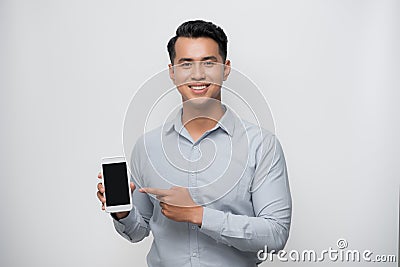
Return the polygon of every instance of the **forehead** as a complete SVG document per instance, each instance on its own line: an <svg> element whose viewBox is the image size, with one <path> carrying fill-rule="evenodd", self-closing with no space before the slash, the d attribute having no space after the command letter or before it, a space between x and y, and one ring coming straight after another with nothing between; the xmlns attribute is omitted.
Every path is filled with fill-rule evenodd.
<svg viewBox="0 0 400 267"><path fill-rule="evenodd" d="M176 52L175 60L179 60L181 58L190 58L194 60L200 60L204 57L214 56L221 60L223 60L219 53L219 48L217 42L210 38L205 37L193 38L183 37L179 37L175 44L175 54Z"/></svg>

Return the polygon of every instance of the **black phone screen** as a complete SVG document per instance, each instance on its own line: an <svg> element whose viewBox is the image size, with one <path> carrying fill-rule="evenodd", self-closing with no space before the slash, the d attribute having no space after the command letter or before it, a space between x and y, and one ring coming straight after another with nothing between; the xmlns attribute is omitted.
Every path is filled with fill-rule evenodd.
<svg viewBox="0 0 400 267"><path fill-rule="evenodd" d="M127 167L125 162L121 162L117 163L104 164L102 165L105 190L106 200L106 205L109 206L128 205L130 202L129 193L130 195L130 189L128 183L127 171Z"/></svg>

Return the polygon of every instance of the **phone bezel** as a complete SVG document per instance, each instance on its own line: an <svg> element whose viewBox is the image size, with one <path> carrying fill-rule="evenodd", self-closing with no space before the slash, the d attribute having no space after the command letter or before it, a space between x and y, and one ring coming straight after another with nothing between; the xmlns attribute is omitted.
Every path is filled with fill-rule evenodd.
<svg viewBox="0 0 400 267"><path fill-rule="evenodd" d="M129 197L129 204L120 205L112 206L107 206L106 202L105 204L104 202L105 210L106 212L110 213L117 212L130 211L132 208L132 195L130 192ZM104 178L103 165L117 163L122 163L122 162L126 164L126 160L125 157L120 156L117 156L113 157L108 157L102 158L101 162L102 170L102 182L104 187L106 187L107 186ZM127 184L129 191L130 189L130 174L128 168L127 169ZM107 198L105 191L104 193L104 197Z"/></svg>

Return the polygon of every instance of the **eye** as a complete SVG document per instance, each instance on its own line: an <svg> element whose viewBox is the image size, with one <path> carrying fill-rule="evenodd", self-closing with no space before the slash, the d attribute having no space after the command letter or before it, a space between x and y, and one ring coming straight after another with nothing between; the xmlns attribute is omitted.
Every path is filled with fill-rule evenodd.
<svg viewBox="0 0 400 267"><path fill-rule="evenodd" d="M185 62L181 64L181 67L186 68L190 68L192 65L192 63L190 62Z"/></svg>
<svg viewBox="0 0 400 267"><path fill-rule="evenodd" d="M211 67L215 65L215 62L210 61L207 61L203 62L203 65L207 67Z"/></svg>

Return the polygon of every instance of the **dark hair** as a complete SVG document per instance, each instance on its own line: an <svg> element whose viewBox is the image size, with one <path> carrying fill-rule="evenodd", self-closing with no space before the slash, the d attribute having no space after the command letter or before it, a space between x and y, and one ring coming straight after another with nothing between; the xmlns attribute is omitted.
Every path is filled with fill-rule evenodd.
<svg viewBox="0 0 400 267"><path fill-rule="evenodd" d="M193 21L189 21L185 22L178 27L176 31L176 36L172 37L169 41L167 47L167 48L172 65L176 55L175 46L176 41L180 37L196 38L203 37L207 37L212 39L217 42L219 48L219 52L224 62L227 56L227 44L228 40L226 35L222 29L216 25L211 22L207 22L202 20L195 20Z"/></svg>

